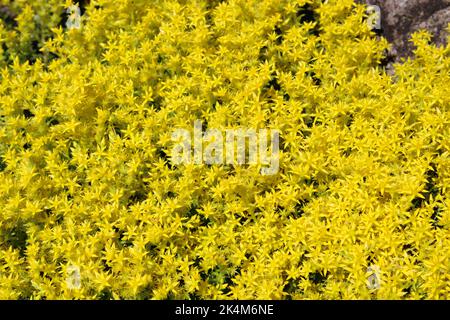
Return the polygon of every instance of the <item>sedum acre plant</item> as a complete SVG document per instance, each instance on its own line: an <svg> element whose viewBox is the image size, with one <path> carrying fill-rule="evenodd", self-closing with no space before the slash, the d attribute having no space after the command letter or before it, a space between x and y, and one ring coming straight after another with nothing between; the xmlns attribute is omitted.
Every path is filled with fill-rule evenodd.
<svg viewBox="0 0 450 320"><path fill-rule="evenodd" d="M450 115L449 93L450 48L430 45L431 35L425 32L414 33L415 56L395 66L395 75L388 76L383 65L389 44L369 29L365 6L346 0L190 0L90 0L78 4L67 1L1 0L0 5L9 7L0 24L0 299L449 299L450 293ZM262 176L257 165L174 164L170 156L172 131L177 128L191 129L195 120L201 120L205 127L222 129L243 127L280 130L279 172Z"/></svg>

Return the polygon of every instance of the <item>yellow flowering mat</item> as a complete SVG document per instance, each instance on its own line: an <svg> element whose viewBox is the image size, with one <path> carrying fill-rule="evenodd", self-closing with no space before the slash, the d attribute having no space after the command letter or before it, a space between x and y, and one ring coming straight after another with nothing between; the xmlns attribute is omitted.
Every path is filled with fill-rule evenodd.
<svg viewBox="0 0 450 320"><path fill-rule="evenodd" d="M394 66L395 73L387 75L385 59L389 43L370 29L367 7L349 0L151 0L102 0L80 1L0 0L0 299L446 299L450 298L450 47L431 44L432 35L422 30L411 37L416 49L412 57ZM203 127L221 130L244 128L279 130L279 171L263 175L259 164L173 163L171 154L174 129L192 130L195 120L201 120Z"/></svg>

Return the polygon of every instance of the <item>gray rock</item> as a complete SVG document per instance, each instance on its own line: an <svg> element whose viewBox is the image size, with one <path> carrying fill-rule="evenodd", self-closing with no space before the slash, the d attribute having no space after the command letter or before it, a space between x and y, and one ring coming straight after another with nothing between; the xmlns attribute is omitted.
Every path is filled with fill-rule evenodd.
<svg viewBox="0 0 450 320"><path fill-rule="evenodd" d="M412 43L409 41L412 33L420 29L428 29L434 36L433 41L438 45L442 45L446 43L447 39L447 26L450 21L450 0L364 0L367 4L380 6L381 10L381 19L382 35L386 37L388 41L393 44L393 49L390 54L396 62L403 57L410 56L414 48Z"/></svg>

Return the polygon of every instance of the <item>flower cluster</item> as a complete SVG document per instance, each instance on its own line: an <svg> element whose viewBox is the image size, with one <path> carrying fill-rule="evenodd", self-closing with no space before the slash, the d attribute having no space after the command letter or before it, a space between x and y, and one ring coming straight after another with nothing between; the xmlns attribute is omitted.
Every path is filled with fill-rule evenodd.
<svg viewBox="0 0 450 320"><path fill-rule="evenodd" d="M388 41L376 36L368 27L366 7L351 0L153 0L95 0L80 2L80 26L67 28L65 13L72 1L0 1L10 9L12 23L1 17L0 31L0 299L437 299L450 297L450 100L450 48L430 45L431 35L423 31L414 34L415 57L395 66L395 76L389 76L383 67ZM170 157L173 129L190 129L198 118L206 127L226 130L243 127L280 130L279 172L274 175L261 175L258 166L175 164Z"/></svg>

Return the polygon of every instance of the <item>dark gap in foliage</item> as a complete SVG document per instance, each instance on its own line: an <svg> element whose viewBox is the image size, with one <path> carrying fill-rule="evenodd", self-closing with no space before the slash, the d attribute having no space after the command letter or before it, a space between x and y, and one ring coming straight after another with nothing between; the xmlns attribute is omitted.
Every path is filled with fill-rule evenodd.
<svg viewBox="0 0 450 320"><path fill-rule="evenodd" d="M125 137L124 136L124 135L120 126L121 125L115 122L112 123L112 128L116 135L117 135L121 138Z"/></svg>
<svg viewBox="0 0 450 320"><path fill-rule="evenodd" d="M172 70L168 69L164 69L163 71L163 75L169 78L171 78L173 74Z"/></svg>
<svg viewBox="0 0 450 320"><path fill-rule="evenodd" d="M64 187L63 190L66 195L66 200L69 202L71 202L74 198L72 194L67 192L69 192L69 191L68 187Z"/></svg>
<svg viewBox="0 0 450 320"><path fill-rule="evenodd" d="M200 265L203 259L202 257L196 256L193 263L193 268L199 269L200 267Z"/></svg>
<svg viewBox="0 0 450 320"><path fill-rule="evenodd" d="M280 150L284 151L288 151L285 141L284 137L281 135L279 135L279 142ZM267 124L267 121L266 122Z"/></svg>
<svg viewBox="0 0 450 320"><path fill-rule="evenodd" d="M202 134L206 134L205 133L208 129L209 124L207 120L208 119L202 119ZM199 119L201 116L202 115L199 115Z"/></svg>
<svg viewBox="0 0 450 320"><path fill-rule="evenodd" d="M195 30L196 28L196 26L194 25L190 25L186 24L185 27L184 31L186 32L190 32Z"/></svg>
<svg viewBox="0 0 450 320"><path fill-rule="evenodd" d="M27 60L29 61L32 66L36 61L39 56L39 59L42 55L41 51L40 50L39 41L37 40L33 40L30 47L32 53Z"/></svg>
<svg viewBox="0 0 450 320"><path fill-rule="evenodd" d="M7 167L7 163L5 162L3 157L1 155L0 157L0 172L3 172Z"/></svg>
<svg viewBox="0 0 450 320"><path fill-rule="evenodd" d="M227 294L231 292L230 288L234 285L231 274L225 270L225 268L221 266L216 266L213 268L208 270L207 272L203 271L200 272L200 276L202 280L207 282L212 285L221 284L227 284L226 288L222 290L222 294ZM237 267L235 271L234 277L241 274L241 267Z"/></svg>
<svg viewBox="0 0 450 320"><path fill-rule="evenodd" d="M353 114L348 114L350 115L346 115L345 124L346 127L349 128L350 128L354 121L354 117Z"/></svg>
<svg viewBox="0 0 450 320"><path fill-rule="evenodd" d="M209 281L207 282L211 283L211 278L213 273L221 267L217 266L213 268L208 270L207 272L203 271L200 272L200 274L201 280L205 281Z"/></svg>
<svg viewBox="0 0 450 320"><path fill-rule="evenodd" d="M8 61L10 57L10 55L8 49L8 48L5 43L2 43L1 46L2 46L2 50L4 58L4 61Z"/></svg>
<svg viewBox="0 0 450 320"><path fill-rule="evenodd" d="M305 118L305 124L306 124L308 128L312 128L316 122L316 117L314 116L309 116Z"/></svg>
<svg viewBox="0 0 450 320"><path fill-rule="evenodd" d="M58 119L55 118L57 117L50 116L45 119L45 123L46 123L48 127L51 127L59 124L60 123Z"/></svg>
<svg viewBox="0 0 450 320"><path fill-rule="evenodd" d="M40 271L39 274L40 277L51 281L53 280L51 276L46 272Z"/></svg>
<svg viewBox="0 0 450 320"><path fill-rule="evenodd" d="M98 300L112 300L113 298L113 296L111 290L107 289L103 289L97 296Z"/></svg>
<svg viewBox="0 0 450 320"><path fill-rule="evenodd" d="M264 47L261 47L259 51L258 60L261 62L266 62L268 59L268 47L266 46L262 46Z"/></svg>
<svg viewBox="0 0 450 320"><path fill-rule="evenodd" d="M368 255L366 259L367 264L370 265L374 264L375 262L375 254L372 250Z"/></svg>
<svg viewBox="0 0 450 320"><path fill-rule="evenodd" d="M278 79L276 75L272 75L272 79L270 80L266 86L266 88L272 88L277 91L279 91L281 90L281 86L278 81Z"/></svg>
<svg viewBox="0 0 450 320"><path fill-rule="evenodd" d="M396 56L390 51L388 50L384 50L383 55L383 56L380 62L380 65L385 71L387 67L392 64L395 63ZM400 112L403 114L401 114L403 117L404 113L405 112ZM383 32L382 30L381 33Z"/></svg>
<svg viewBox="0 0 450 320"><path fill-rule="evenodd" d="M306 4L302 6L297 10L296 15L300 24L317 21L316 20L316 14L314 10L310 4Z"/></svg>
<svg viewBox="0 0 450 320"><path fill-rule="evenodd" d="M28 291L21 293L20 293L17 299L19 301L32 300L32 294L30 289L24 289ZM42 300L44 300L43 298Z"/></svg>
<svg viewBox="0 0 450 320"><path fill-rule="evenodd" d="M249 221L249 220L252 221L256 218L253 216L247 216L247 211L246 211L241 215L236 213L235 212L234 217L239 220L240 224L243 225Z"/></svg>
<svg viewBox="0 0 450 320"><path fill-rule="evenodd" d="M147 252L150 257L155 258L157 256L158 252L158 246L154 244L150 243L147 243L145 246L145 248Z"/></svg>
<svg viewBox="0 0 450 320"><path fill-rule="evenodd" d="M215 26L214 21L212 13L217 6L222 3L226 1L227 0L210 0L206 2L206 11L205 18L206 24L210 27Z"/></svg>
<svg viewBox="0 0 450 320"><path fill-rule="evenodd" d="M411 244L406 244L402 246L402 250L406 252L408 255L412 256L416 256L418 252L418 249L416 248Z"/></svg>
<svg viewBox="0 0 450 320"><path fill-rule="evenodd" d="M196 215L199 217L200 221L200 225L203 227L205 227L211 224L211 220L198 212L198 206L192 203L186 215L189 219L190 218ZM197 228L193 229L196 230L197 230Z"/></svg>
<svg viewBox="0 0 450 320"><path fill-rule="evenodd" d="M164 56L160 54L158 54L157 59L157 64L162 64L165 60L165 56Z"/></svg>
<svg viewBox="0 0 450 320"><path fill-rule="evenodd" d="M222 293L225 294L229 294L231 291L231 289L234 285L232 276L230 274L226 274L225 278L224 279L224 284L226 284L227 285L225 289L222 290ZM237 267L235 271L235 275L240 275L241 273L241 267Z"/></svg>
<svg viewBox="0 0 450 320"><path fill-rule="evenodd" d="M64 219L64 215L62 214L55 214L53 210L49 208L45 208L47 209L44 209L44 213L46 218L48 219L52 218L53 215L54 217L54 223L58 225L62 223Z"/></svg>
<svg viewBox="0 0 450 320"><path fill-rule="evenodd" d="M276 43L279 45L281 45L284 39L283 34L283 32L279 26L275 26L274 31L277 36Z"/></svg>
<svg viewBox="0 0 450 320"><path fill-rule="evenodd" d="M49 62L53 57L55 55L47 54L49 53L43 54L40 50L40 43L48 40L51 36L43 34L46 28L39 20L34 20L35 30L36 28L36 34L34 35L28 40L29 42L26 49L24 48L18 54L21 62L27 61L30 65L34 64L38 58L44 58L43 60L45 64ZM19 30L17 30L18 24L16 20L17 16L17 13L12 11L8 5L0 5L0 20L2 20L7 29L12 30L19 32ZM10 61L11 57L11 52L10 54L9 49L4 42L2 45L5 61Z"/></svg>
<svg viewBox="0 0 450 320"><path fill-rule="evenodd" d="M166 166L171 170L173 169L173 167L170 161L169 157L163 149L164 148L158 147L156 151L156 155L161 159L164 160Z"/></svg>
<svg viewBox="0 0 450 320"><path fill-rule="evenodd" d="M431 197L434 199L440 193L440 189L436 185L435 181L438 176L436 166L433 162L430 165L432 169L426 171L425 176L427 182L424 190L420 193L422 197L417 196L412 200L411 205L408 211L413 210L417 208L421 208L424 204L429 202Z"/></svg>
<svg viewBox="0 0 450 320"><path fill-rule="evenodd" d="M20 131L21 136L25 138L27 133L26 132L25 128L21 127L19 128L18 129L19 133Z"/></svg>
<svg viewBox="0 0 450 320"><path fill-rule="evenodd" d="M300 258L298 262L297 268L298 267L300 267L303 263L305 261L309 259L307 256L310 252L307 250L306 249Z"/></svg>
<svg viewBox="0 0 450 320"><path fill-rule="evenodd" d="M198 210L197 212L198 206L194 204L190 204L192 205L190 206L188 211L187 212L186 216L190 218L191 217L196 216L194 215L198 215Z"/></svg>
<svg viewBox="0 0 450 320"><path fill-rule="evenodd" d="M171 199L175 198L177 194L171 191L168 191L166 195L167 198Z"/></svg>
<svg viewBox="0 0 450 320"><path fill-rule="evenodd" d="M5 236L4 240L8 246L9 246L16 250L19 250L19 254L21 258L25 256L26 249L26 245L28 238L28 237L25 226L23 224L19 224L14 227L6 232L4 238Z"/></svg>
<svg viewBox="0 0 450 320"><path fill-rule="evenodd" d="M51 62L52 55L50 55L44 56L40 49L41 49L39 40L35 39L34 40L33 39L28 47L30 49L29 52L24 53L20 53L20 57L22 62L28 61L27 62L31 65L32 65L38 60L36 59L40 59L44 58L43 61L47 64L50 60ZM46 36L43 40L44 41L50 40L50 36Z"/></svg>
<svg viewBox="0 0 450 320"><path fill-rule="evenodd" d="M349 147L345 149L342 153L342 154L344 157L348 157L352 154L353 150L353 148L351 147Z"/></svg>
<svg viewBox="0 0 450 320"><path fill-rule="evenodd" d="M159 96L156 96L152 101L148 103L150 107L157 111L160 111L162 106L163 98Z"/></svg>
<svg viewBox="0 0 450 320"><path fill-rule="evenodd" d="M305 139L311 136L311 134L310 130L301 130L301 133L302 135Z"/></svg>
<svg viewBox="0 0 450 320"><path fill-rule="evenodd" d="M132 241L124 239L125 235L125 231L118 228L114 226L113 229L117 235L118 237L118 243L120 247L124 248L132 246Z"/></svg>
<svg viewBox="0 0 450 320"><path fill-rule="evenodd" d="M44 62L43 69L45 72L49 72L50 71L48 67L49 67L50 62L59 58L59 55L56 54L52 52L45 52L43 62Z"/></svg>
<svg viewBox="0 0 450 320"><path fill-rule="evenodd" d="M148 284L144 286L137 294L136 300L149 300L153 297L151 296L152 292L152 285L150 284Z"/></svg>
<svg viewBox="0 0 450 320"><path fill-rule="evenodd" d="M23 114L26 119L30 119L36 116L34 115L36 114L32 113L29 109L24 109L23 112Z"/></svg>
<svg viewBox="0 0 450 320"><path fill-rule="evenodd" d="M108 272L112 271L112 267L108 265L108 264L104 259L100 260L102 261L103 269L104 272Z"/></svg>
<svg viewBox="0 0 450 320"><path fill-rule="evenodd" d="M322 272L317 271L312 273L311 272L308 276L308 279L312 282L317 285L323 285L326 281L328 277L328 273L324 274L322 274Z"/></svg>
<svg viewBox="0 0 450 320"><path fill-rule="evenodd" d="M404 294L403 298L408 298L411 294L412 289L412 285L411 285L403 289L402 290L402 291Z"/></svg>
<svg viewBox="0 0 450 320"><path fill-rule="evenodd" d="M214 26L214 20L211 13L210 12L209 10L205 15L205 19L206 25L207 25L209 29L210 28L213 26Z"/></svg>
<svg viewBox="0 0 450 320"><path fill-rule="evenodd" d="M444 226L440 225L441 212L442 210L440 207L436 206L434 207L433 208L433 213L431 217L432 222L431 222L434 229L442 229L443 227Z"/></svg>
<svg viewBox="0 0 450 320"><path fill-rule="evenodd" d="M188 298L189 296L189 300L202 300L202 298L196 293L189 293Z"/></svg>
<svg viewBox="0 0 450 320"><path fill-rule="evenodd" d="M322 80L315 75L317 74L313 71L308 71L307 73L306 71L306 76L312 79L314 85L319 86L322 84Z"/></svg>
<svg viewBox="0 0 450 320"><path fill-rule="evenodd" d="M166 300L175 300L176 297L174 293L173 292L169 292L166 297Z"/></svg>
<svg viewBox="0 0 450 320"><path fill-rule="evenodd" d="M288 217L288 218L291 217L294 219L296 219L301 218L304 214L304 207L311 201L307 200L301 200L295 205L294 210L295 211L291 213Z"/></svg>
<svg viewBox="0 0 450 320"><path fill-rule="evenodd" d="M384 32L385 32L383 28L382 27L380 28L375 28L372 30L375 34L375 35L379 37L383 36Z"/></svg>
<svg viewBox="0 0 450 320"><path fill-rule="evenodd" d="M0 5L0 18L8 28L12 29L17 27L17 23L16 19L17 15L13 12L11 10L7 5Z"/></svg>
<svg viewBox="0 0 450 320"><path fill-rule="evenodd" d="M307 179L305 179L304 183L309 186L311 186L311 184L314 188L318 188L319 186L319 184L317 180L313 177Z"/></svg>
<svg viewBox="0 0 450 320"><path fill-rule="evenodd" d="M285 298L287 300L292 300L292 294L293 294L298 290L299 286L299 280L297 279L290 278L287 282L283 288L283 292L287 294Z"/></svg>
<svg viewBox="0 0 450 320"><path fill-rule="evenodd" d="M67 153L62 153L61 156L62 160L68 162L66 163L70 163L73 158L73 149L75 145L75 141L71 139L70 139L67 144Z"/></svg>
<svg viewBox="0 0 450 320"><path fill-rule="evenodd" d="M141 191L136 191L132 193L132 194L128 199L128 207L133 205L137 203L140 203L147 199L147 197L145 193Z"/></svg>
<svg viewBox="0 0 450 320"><path fill-rule="evenodd" d="M87 7L90 3L90 0L79 0L78 2L80 9L81 16L82 15L84 15L86 11ZM98 7L97 5L96 7Z"/></svg>
<svg viewBox="0 0 450 320"><path fill-rule="evenodd" d="M307 23L316 22L315 28L311 31L310 30L311 35L318 36L319 36L320 32L319 16L315 11L313 7L309 4L306 4L302 6L297 10L296 14L299 24L303 24Z"/></svg>
<svg viewBox="0 0 450 320"><path fill-rule="evenodd" d="M405 229L406 231L407 225L408 224L399 224L395 229L396 231L403 232Z"/></svg>

